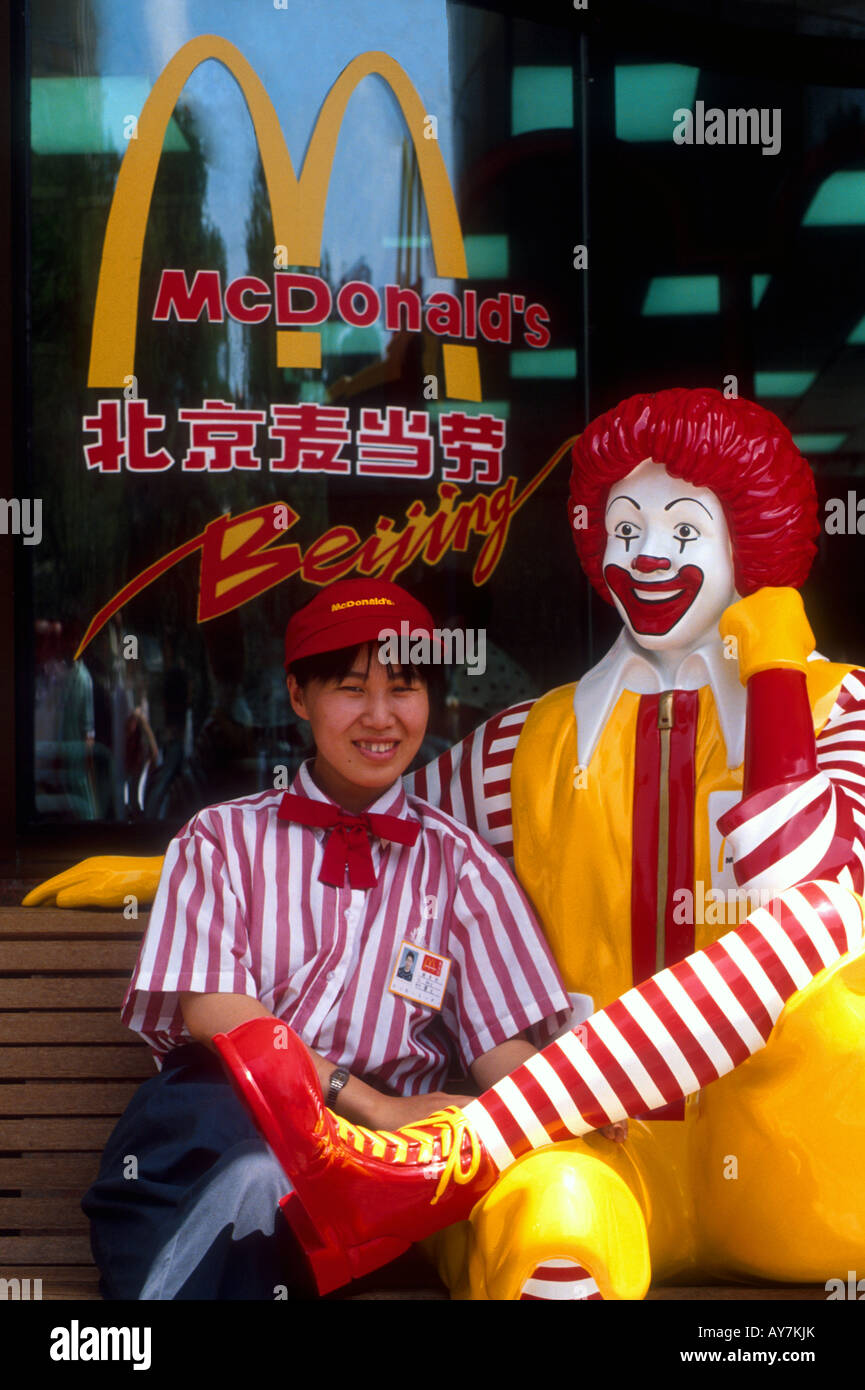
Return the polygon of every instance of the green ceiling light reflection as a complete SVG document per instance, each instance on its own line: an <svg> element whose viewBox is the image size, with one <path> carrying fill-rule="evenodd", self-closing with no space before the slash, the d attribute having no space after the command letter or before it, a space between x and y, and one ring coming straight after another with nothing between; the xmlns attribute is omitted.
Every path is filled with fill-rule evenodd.
<svg viewBox="0 0 865 1390"><path fill-rule="evenodd" d="M573 379L577 375L578 367L577 353L575 349L552 349L536 350L529 349L510 351L510 375L514 378L550 379L559 378Z"/></svg>
<svg viewBox="0 0 865 1390"><path fill-rule="evenodd" d="M363 355L375 358L384 356L387 343L387 336L381 326L375 324L362 327L329 320L321 327L321 343L322 353L326 355L342 355L359 356Z"/></svg>
<svg viewBox="0 0 865 1390"><path fill-rule="evenodd" d="M803 218L803 226L836 226L865 224L865 170L847 170L834 173L824 180L816 192Z"/></svg>
<svg viewBox="0 0 865 1390"><path fill-rule="evenodd" d="M847 437L846 432L830 433L793 434L793 441L802 453L806 455L820 453L830 453L839 449Z"/></svg>
<svg viewBox="0 0 865 1390"><path fill-rule="evenodd" d="M700 68L677 64L620 65L615 67L615 122L617 138L627 141L672 141L675 111L680 108L693 108Z"/></svg>
<svg viewBox="0 0 865 1390"><path fill-rule="evenodd" d="M815 381L817 375L816 371L757 371L755 375L755 394L759 397L797 397L805 393Z"/></svg>
<svg viewBox="0 0 865 1390"><path fill-rule="evenodd" d="M300 383L298 398L300 402L325 402L327 398L327 389L324 382L320 379L306 380ZM293 380L293 369L288 369L283 373L287 380Z"/></svg>
<svg viewBox="0 0 865 1390"><path fill-rule="evenodd" d="M720 288L719 277L714 275L655 277L650 281L642 309L643 316L714 314L720 311Z"/></svg>
<svg viewBox="0 0 865 1390"><path fill-rule="evenodd" d="M506 278L509 273L509 240L507 235L489 234L471 234L464 237L464 245L469 278Z"/></svg>
<svg viewBox="0 0 865 1390"><path fill-rule="evenodd" d="M68 77L34 78L31 83L31 146L34 153L46 155L125 153L133 122L140 114L152 86L144 77L107 77ZM167 152L188 151L189 146L173 116L167 128L163 149Z"/></svg>
<svg viewBox="0 0 865 1390"><path fill-rule="evenodd" d="M769 274L762 274L755 274L751 276L751 301L753 309L757 309L765 293L767 287L771 278Z"/></svg>
<svg viewBox="0 0 865 1390"><path fill-rule="evenodd" d="M852 331L846 340L847 344L852 345L860 345L865 344L865 317L863 317Z"/></svg>
<svg viewBox="0 0 865 1390"><path fill-rule="evenodd" d="M510 415L510 402L506 400L487 400L479 402L472 402L447 398L423 404L432 420L436 420L444 413L458 411L468 416L488 415L502 419L508 419Z"/></svg>
<svg viewBox="0 0 865 1390"><path fill-rule="evenodd" d="M517 135L531 130L570 128L574 125L573 102L573 75L571 67L545 66L516 66L512 73L511 97L512 101L511 124L512 134Z"/></svg>

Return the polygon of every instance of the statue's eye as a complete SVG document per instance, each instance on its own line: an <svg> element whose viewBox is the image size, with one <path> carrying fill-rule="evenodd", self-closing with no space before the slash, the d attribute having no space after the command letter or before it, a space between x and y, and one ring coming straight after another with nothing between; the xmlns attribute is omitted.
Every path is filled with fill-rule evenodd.
<svg viewBox="0 0 865 1390"><path fill-rule="evenodd" d="M627 521L620 521L616 526L613 534L617 538L625 542L626 553L628 551L630 542L638 537L640 533L638 528L634 523Z"/></svg>
<svg viewBox="0 0 865 1390"><path fill-rule="evenodd" d="M700 533L695 526L689 523L680 522L675 526L673 534L675 539L679 541L680 545L680 553L684 550L685 544L700 537Z"/></svg>

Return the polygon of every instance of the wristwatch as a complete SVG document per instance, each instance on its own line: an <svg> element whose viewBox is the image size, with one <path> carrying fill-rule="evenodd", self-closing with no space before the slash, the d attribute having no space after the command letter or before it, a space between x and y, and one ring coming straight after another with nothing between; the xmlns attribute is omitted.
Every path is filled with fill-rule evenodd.
<svg viewBox="0 0 865 1390"><path fill-rule="evenodd" d="M327 1107L335 1111L337 1098L340 1092L350 1079L350 1071L344 1067L336 1067L330 1076L325 1102Z"/></svg>

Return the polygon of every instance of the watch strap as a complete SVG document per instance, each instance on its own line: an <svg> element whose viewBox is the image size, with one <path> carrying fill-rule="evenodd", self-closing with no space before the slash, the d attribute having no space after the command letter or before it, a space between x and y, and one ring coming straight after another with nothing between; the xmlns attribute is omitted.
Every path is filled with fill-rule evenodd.
<svg viewBox="0 0 865 1390"><path fill-rule="evenodd" d="M340 1092L350 1079L350 1073L346 1067L337 1067L332 1072L329 1079L325 1103L328 1108L335 1109L335 1105Z"/></svg>

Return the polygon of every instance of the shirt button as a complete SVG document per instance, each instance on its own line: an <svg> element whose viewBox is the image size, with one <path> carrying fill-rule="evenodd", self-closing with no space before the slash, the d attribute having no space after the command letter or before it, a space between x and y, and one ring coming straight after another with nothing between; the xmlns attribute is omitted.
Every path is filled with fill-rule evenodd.
<svg viewBox="0 0 865 1390"><path fill-rule="evenodd" d="M333 980L335 973L333 970L327 971L326 979L329 981Z"/></svg>

